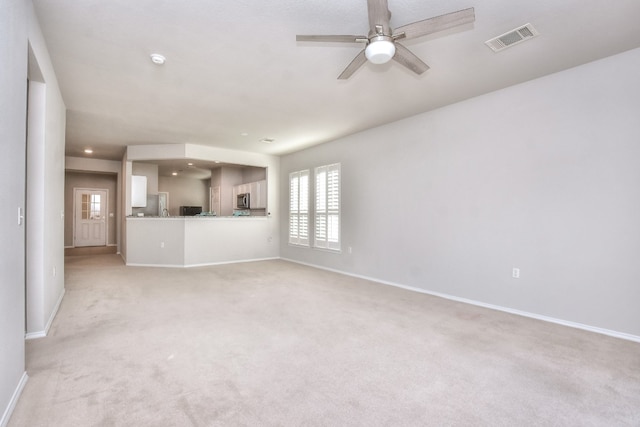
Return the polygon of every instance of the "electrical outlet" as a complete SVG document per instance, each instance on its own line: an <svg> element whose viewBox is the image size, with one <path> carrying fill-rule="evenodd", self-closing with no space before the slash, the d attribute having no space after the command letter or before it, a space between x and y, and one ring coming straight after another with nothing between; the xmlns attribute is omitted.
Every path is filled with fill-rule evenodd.
<svg viewBox="0 0 640 427"><path fill-rule="evenodd" d="M163 242L160 243L160 248L164 248L165 247L165 243Z"/></svg>
<svg viewBox="0 0 640 427"><path fill-rule="evenodd" d="M348 253L351 254L352 254L353 250L353 249L350 245L348 248Z"/></svg>
<svg viewBox="0 0 640 427"><path fill-rule="evenodd" d="M512 277L518 279L516 278L520 278L520 269L518 268L513 268L512 271Z"/></svg>

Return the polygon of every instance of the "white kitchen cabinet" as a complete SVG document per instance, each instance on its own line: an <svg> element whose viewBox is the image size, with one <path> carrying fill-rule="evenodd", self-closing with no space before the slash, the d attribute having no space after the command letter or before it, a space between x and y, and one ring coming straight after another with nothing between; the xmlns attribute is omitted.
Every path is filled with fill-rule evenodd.
<svg viewBox="0 0 640 427"><path fill-rule="evenodd" d="M251 209L266 209L267 205L267 187L266 180L263 180L255 182L233 186L233 205L235 209L237 206L237 194L250 193L250 205Z"/></svg>
<svg viewBox="0 0 640 427"><path fill-rule="evenodd" d="M131 207L147 207L147 177L143 176L131 175Z"/></svg>
<svg viewBox="0 0 640 427"><path fill-rule="evenodd" d="M260 201L259 200L257 182L253 182L249 184L250 188L250 205L251 209L254 209L259 208Z"/></svg>
<svg viewBox="0 0 640 427"><path fill-rule="evenodd" d="M267 205L267 189L266 180L262 180L255 182L251 183L251 192L250 190L251 198L251 208L258 209L266 209Z"/></svg>
<svg viewBox="0 0 640 427"><path fill-rule="evenodd" d="M233 209L237 209L237 196L239 193L239 186L234 186L232 189L232 205Z"/></svg>
<svg viewBox="0 0 640 427"><path fill-rule="evenodd" d="M235 191L236 195L239 194L250 193L250 189L251 189L250 185L252 184L248 183L246 184L242 184L234 186L233 189Z"/></svg>

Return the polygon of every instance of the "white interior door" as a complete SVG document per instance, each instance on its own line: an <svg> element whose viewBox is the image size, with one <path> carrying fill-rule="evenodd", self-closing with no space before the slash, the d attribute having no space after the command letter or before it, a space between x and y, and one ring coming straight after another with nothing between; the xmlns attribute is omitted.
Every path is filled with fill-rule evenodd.
<svg viewBox="0 0 640 427"><path fill-rule="evenodd" d="M79 189L75 189L74 196L75 211L74 232L74 247L93 246L106 246L106 223L107 201L107 190Z"/></svg>

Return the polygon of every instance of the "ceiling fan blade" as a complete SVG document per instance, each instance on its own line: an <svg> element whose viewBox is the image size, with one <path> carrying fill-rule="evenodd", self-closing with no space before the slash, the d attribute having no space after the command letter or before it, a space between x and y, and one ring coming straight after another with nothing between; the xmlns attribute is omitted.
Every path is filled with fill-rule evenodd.
<svg viewBox="0 0 640 427"><path fill-rule="evenodd" d="M296 41L301 42L342 42L346 43L367 42L367 36L352 35L296 35Z"/></svg>
<svg viewBox="0 0 640 427"><path fill-rule="evenodd" d="M344 70L338 77L338 79L347 79L358 69L367 61L364 48L352 61Z"/></svg>
<svg viewBox="0 0 640 427"><path fill-rule="evenodd" d="M381 26L383 34L390 35L391 33L389 22L391 14L388 8L388 4L387 0L368 0L368 13L370 28L370 35L377 34L376 26Z"/></svg>
<svg viewBox="0 0 640 427"><path fill-rule="evenodd" d="M395 43L396 51L393 60L403 65L408 68L412 71L419 75L431 68L408 49L399 43Z"/></svg>
<svg viewBox="0 0 640 427"><path fill-rule="evenodd" d="M393 32L395 37L403 32L405 35L404 39L410 39L419 37L475 21L475 17L474 8L469 8L419 21L396 28Z"/></svg>

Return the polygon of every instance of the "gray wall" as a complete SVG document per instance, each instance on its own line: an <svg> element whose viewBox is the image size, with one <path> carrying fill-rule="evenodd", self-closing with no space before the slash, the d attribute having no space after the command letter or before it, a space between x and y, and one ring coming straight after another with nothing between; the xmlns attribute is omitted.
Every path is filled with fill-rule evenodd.
<svg viewBox="0 0 640 427"><path fill-rule="evenodd" d="M625 53L370 130L286 156L281 159L280 194L288 194L288 174L293 171L336 162L342 163L342 254L294 247L287 244L287 214L281 217L281 257L391 283L629 335L640 337L640 264L637 259L640 252L640 119L640 48ZM513 266L521 269L521 279L511 278ZM287 212L287 197L279 205Z"/></svg>
<svg viewBox="0 0 640 427"><path fill-rule="evenodd" d="M107 222L108 228L107 241L107 245L117 245L117 189L117 174L94 173L66 171L65 176L65 200L64 243L65 247L73 247L74 243L73 238L74 204L74 188L103 189L108 189L108 201Z"/></svg>
<svg viewBox="0 0 640 427"><path fill-rule="evenodd" d="M232 215L235 207L235 202L233 199L233 186L244 183L243 179L242 169L237 167L226 166L222 168L220 184L220 202L221 206L219 215L225 216Z"/></svg>
<svg viewBox="0 0 640 427"><path fill-rule="evenodd" d="M0 249L0 426L7 422L12 407L26 379L24 357L25 319L25 258L29 258L29 270L36 279L30 284L29 313L40 322L28 325L41 332L52 318L63 291L64 263L63 245L64 143L65 110L46 48L30 0L1 0L0 6L0 62L3 68L0 78L0 138L2 142L2 155L0 159L0 172L2 181L0 219L2 239ZM18 207L26 213L26 131L27 65L29 61L37 62L39 75L33 77L44 83L45 98L41 108L42 128L38 129L39 145L28 147L29 153L43 170L29 171L29 227L33 239L39 239L37 246L26 246L25 225L18 225ZM39 213L46 206L50 215ZM28 53L29 46L32 52L30 59Z"/></svg>
<svg viewBox="0 0 640 427"><path fill-rule="evenodd" d="M118 244L118 251L121 251L120 239L122 223L123 201L123 194L122 187L124 184L122 177L122 170L123 166L121 161L104 160L85 157L75 157L67 156L65 159L65 167L68 172L80 173L80 172L97 175L101 175L105 174L115 176L116 181L115 200L115 204L111 204L113 199L110 199L110 212L115 212L115 226L113 231L115 234L114 242ZM67 215L65 217L65 234L68 230ZM111 237L108 237L108 244L111 244ZM65 245L67 245L67 235L65 235ZM64 203L68 202L66 194ZM111 219L109 224L110 228L112 224ZM65 209L69 208L65 205Z"/></svg>
<svg viewBox="0 0 640 427"><path fill-rule="evenodd" d="M31 85L29 91L29 114L27 153L27 238L26 258L27 338L35 338L45 336L53 320L64 293L64 180L65 158L64 154L65 140L66 110L44 40L30 2L29 7L28 33L30 53L29 58L30 75L36 74L37 83Z"/></svg>
<svg viewBox="0 0 640 427"><path fill-rule="evenodd" d="M242 175L243 183L248 183L260 181L266 179L266 168L248 167L244 167L242 170L243 177Z"/></svg>
<svg viewBox="0 0 640 427"><path fill-rule="evenodd" d="M132 162L132 174L134 175L147 176L147 193L152 195L158 193L158 165L154 164L145 163L137 162Z"/></svg>
<svg viewBox="0 0 640 427"><path fill-rule="evenodd" d="M169 193L169 214L172 216L180 215L179 206L201 206L204 212L209 209L209 191L210 179L203 180L186 178L176 176L174 177L167 177L161 176L159 179L159 191Z"/></svg>
<svg viewBox="0 0 640 427"><path fill-rule="evenodd" d="M25 281L24 270L25 228L17 223L18 208L25 209L25 159L26 145L25 140L27 53L27 2L20 0L1 0L0 6L0 62L3 68L0 78L0 137L3 152L0 158L0 174L3 184L0 188L1 199L3 207L0 211L0 224L2 237L0 245L0 423L6 420L8 407L25 371L24 347L25 317L24 292Z"/></svg>

